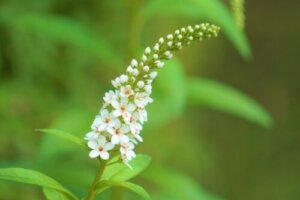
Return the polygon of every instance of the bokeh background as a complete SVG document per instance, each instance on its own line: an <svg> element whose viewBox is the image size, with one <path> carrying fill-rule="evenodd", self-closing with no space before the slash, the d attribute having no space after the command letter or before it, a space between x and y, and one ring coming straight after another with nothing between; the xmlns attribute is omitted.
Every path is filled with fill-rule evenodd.
<svg viewBox="0 0 300 200"><path fill-rule="evenodd" d="M138 152L152 156L152 162L148 170L135 180L146 188L154 199L181 199L283 200L300 200L300 101L299 30L298 15L299 1L246 1L246 24L244 32L235 25L229 1L198 1L142 0L42 0L1 0L0 7L0 167L24 167L39 170L55 178L79 195L84 195L93 176L96 165L87 155L75 146L48 135L37 132L36 128L54 128L64 130L81 137L87 132L92 121L101 106L103 93L111 88L110 81L125 70L131 58L139 58L144 47L155 44L156 39L173 31L178 27L209 21L221 26L222 30L219 38L193 45L176 54L176 60L168 63L159 75L154 87L154 104L149 107L149 122L144 129L144 143L139 145ZM0 199L43 199L42 192L37 187L0 181ZM140 199L123 190L123 199ZM111 194L109 190L106 195L109 200Z"/></svg>

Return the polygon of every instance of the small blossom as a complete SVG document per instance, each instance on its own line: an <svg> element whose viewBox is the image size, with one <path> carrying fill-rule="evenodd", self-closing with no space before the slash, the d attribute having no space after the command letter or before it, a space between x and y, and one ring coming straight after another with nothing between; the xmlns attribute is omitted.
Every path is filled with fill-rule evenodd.
<svg viewBox="0 0 300 200"><path fill-rule="evenodd" d="M97 116L96 117L91 127L95 132L99 132L104 131L109 127L112 127L114 124L114 120L115 118L113 114L111 113L106 109L102 109L100 113L100 117L99 115Z"/></svg>
<svg viewBox="0 0 300 200"><path fill-rule="evenodd" d="M108 132L112 135L111 139L111 143L114 144L119 144L120 142L125 143L129 142L129 137L125 134L129 132L129 130L130 130L128 125L122 124L120 120L116 120L115 125L114 127L110 127L108 130Z"/></svg>
<svg viewBox="0 0 300 200"><path fill-rule="evenodd" d="M156 59L154 60L158 59L158 54L154 54L153 57L153 59Z"/></svg>
<svg viewBox="0 0 300 200"><path fill-rule="evenodd" d="M138 65L138 64L137 60L133 59L132 58L131 65L133 67L137 67Z"/></svg>
<svg viewBox="0 0 300 200"><path fill-rule="evenodd" d="M124 119L125 121L125 119L130 117L132 112L135 110L136 106L134 104L130 103L129 103L127 98L122 98L120 102L118 101L116 101L112 102L112 105L114 108L115 109L113 113L116 117L122 116Z"/></svg>
<svg viewBox="0 0 300 200"><path fill-rule="evenodd" d="M152 48L156 51L159 51L159 44L155 44L156 45Z"/></svg>
<svg viewBox="0 0 300 200"><path fill-rule="evenodd" d="M128 76L123 74L123 75L120 76L120 82L123 83L127 82L128 80Z"/></svg>
<svg viewBox="0 0 300 200"><path fill-rule="evenodd" d="M167 35L167 39L170 40L174 39L173 38L173 36L174 35L171 34Z"/></svg>
<svg viewBox="0 0 300 200"><path fill-rule="evenodd" d="M134 100L135 104L139 107L145 107L148 103L152 103L153 101L153 100L150 96L149 98L149 94L144 92L142 93L137 93L134 98Z"/></svg>
<svg viewBox="0 0 300 200"><path fill-rule="evenodd" d="M127 143L125 143L121 144L121 146L120 151L122 156L120 157L123 159L127 161L127 162L131 160L135 157L136 157L136 155L134 151L133 152L134 148L134 144L129 142Z"/></svg>
<svg viewBox="0 0 300 200"><path fill-rule="evenodd" d="M111 143L107 142L105 137L103 136L98 136L100 137L96 140L92 140L88 142L88 147L92 149L89 154L90 157L93 158L100 156L103 160L107 160L109 159L109 155L108 151L114 148L114 145Z"/></svg>
<svg viewBox="0 0 300 200"><path fill-rule="evenodd" d="M158 72L154 71L150 73L150 77L151 79L155 79L157 75L157 73Z"/></svg>
<svg viewBox="0 0 300 200"><path fill-rule="evenodd" d="M159 40L159 43L162 44L164 43L164 38L161 37Z"/></svg>
<svg viewBox="0 0 300 200"><path fill-rule="evenodd" d="M147 72L150 70L149 66L144 66L143 69L146 73Z"/></svg>
<svg viewBox="0 0 300 200"><path fill-rule="evenodd" d="M120 90L120 96L123 97L128 97L134 94L133 90L132 90L130 85L125 85L127 86L122 86Z"/></svg>
<svg viewBox="0 0 300 200"><path fill-rule="evenodd" d="M138 81L137 85L140 89L141 88L144 86L144 82L142 81Z"/></svg>
<svg viewBox="0 0 300 200"><path fill-rule="evenodd" d="M112 91L108 91L110 92L106 92L104 97L103 100L104 100L106 104L110 104L114 101L116 101L117 97L117 95Z"/></svg>
<svg viewBox="0 0 300 200"><path fill-rule="evenodd" d="M139 70L137 69L133 69L132 75L133 73L134 76L138 76L139 72Z"/></svg>
<svg viewBox="0 0 300 200"><path fill-rule="evenodd" d="M145 54L148 55L152 52L151 51L150 47L147 47L145 50Z"/></svg>

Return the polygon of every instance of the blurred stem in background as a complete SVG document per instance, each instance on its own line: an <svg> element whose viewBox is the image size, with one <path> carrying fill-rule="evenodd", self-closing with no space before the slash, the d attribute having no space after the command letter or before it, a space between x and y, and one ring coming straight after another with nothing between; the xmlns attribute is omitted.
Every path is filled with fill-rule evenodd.
<svg viewBox="0 0 300 200"><path fill-rule="evenodd" d="M129 8L131 17L130 18L130 31L128 41L127 60L129 60L137 54L137 50L139 49L139 45L141 33L144 21L144 20L142 17L141 11L142 1L140 0L125 0L125 1Z"/></svg>

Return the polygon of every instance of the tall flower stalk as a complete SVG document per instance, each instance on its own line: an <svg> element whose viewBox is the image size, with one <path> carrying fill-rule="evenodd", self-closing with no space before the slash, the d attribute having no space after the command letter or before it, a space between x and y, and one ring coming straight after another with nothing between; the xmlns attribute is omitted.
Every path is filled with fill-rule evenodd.
<svg viewBox="0 0 300 200"><path fill-rule="evenodd" d="M91 131L85 135L85 140L87 140L88 146L91 150L89 154L91 158L99 157L103 160L108 160L111 156L111 152L118 152L122 161L130 167L129 161L133 159L136 155L134 150L136 145L143 140L140 134L144 124L147 120L147 115L146 106L154 101L151 97L152 89L152 81L156 78L158 70L164 67L164 61L172 58L173 52L181 49L182 47L190 45L192 41L199 41L217 36L219 29L217 26L205 23L200 25L190 26L176 30L173 34L169 34L165 37L160 38L156 44L152 48L147 46L140 60L133 59L127 68L126 73L121 75L112 81L112 85L116 89L106 92L103 99L104 103L99 113L95 118L91 126Z"/></svg>

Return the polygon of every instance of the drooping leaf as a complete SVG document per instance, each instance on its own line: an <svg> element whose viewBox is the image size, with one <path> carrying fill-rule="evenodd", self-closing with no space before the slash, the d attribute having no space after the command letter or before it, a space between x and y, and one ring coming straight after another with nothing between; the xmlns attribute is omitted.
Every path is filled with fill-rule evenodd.
<svg viewBox="0 0 300 200"><path fill-rule="evenodd" d="M106 181L102 181L97 185L96 189L96 193L98 194L111 187L117 186L119 187L123 187L128 189L134 192L139 195L145 199L149 200L151 199L149 194L148 194L144 188L136 184L129 182L122 182Z"/></svg>
<svg viewBox="0 0 300 200"><path fill-rule="evenodd" d="M70 200L70 198L64 194L60 192L59 192L56 190L48 188L43 188L43 193L47 200Z"/></svg>
<svg viewBox="0 0 300 200"><path fill-rule="evenodd" d="M0 179L14 181L24 183L31 184L39 186L56 190L68 196L68 197L72 199L77 200L77 197L72 194L69 190L65 188L59 183L53 179L46 175L40 172L32 170L20 168L4 168L0 169Z"/></svg>
<svg viewBox="0 0 300 200"><path fill-rule="evenodd" d="M82 147L86 147L86 144L84 140L73 135L64 131L59 130L55 129L38 129L36 130L44 133L45 133L54 135L62 138L63 139L67 140L73 143L81 146Z"/></svg>
<svg viewBox="0 0 300 200"><path fill-rule="evenodd" d="M149 156L140 154L129 163L132 167L132 169L129 168L129 167L122 163L118 163L111 165L107 166L102 177L102 180L119 181L126 181L134 177L144 170L149 164L151 160L151 158Z"/></svg>
<svg viewBox="0 0 300 200"><path fill-rule="evenodd" d="M237 116L245 119L259 124L263 126L268 127L273 123L271 117L265 109L251 98L237 90L229 86L223 84L216 81L200 78L192 78L188 80L186 85L187 89L189 102L195 105L199 105L208 107L233 114Z"/></svg>
<svg viewBox="0 0 300 200"><path fill-rule="evenodd" d="M142 12L147 20L148 19L159 14L175 16L179 16L193 19L198 21L201 20L207 20L212 22L221 27L224 31L228 38L237 49L241 55L245 58L251 57L251 50L246 37L245 33L236 26L235 21L229 9L219 0L157 0L153 0L147 2L143 8Z"/></svg>
<svg viewBox="0 0 300 200"><path fill-rule="evenodd" d="M183 113L185 106L186 101L185 80L185 76L182 65L179 61L171 60L166 63L166 65L160 72L156 82L155 83L155 88L153 96L155 103L149 105L149 126L159 126L170 121L171 120L179 116ZM159 113L159 115L156 114Z"/></svg>
<svg viewBox="0 0 300 200"><path fill-rule="evenodd" d="M194 200L221 200L221 198L209 192L204 189L196 182L191 178L183 174L172 169L160 166L153 166L153 165L147 169L141 176L158 186L159 193L158 197L165 197L160 199L164 199L181 200L185 199Z"/></svg>
<svg viewBox="0 0 300 200"><path fill-rule="evenodd" d="M117 53L102 36L98 32L97 35L84 26L68 18L61 16L60 17L48 14L43 14L22 12L18 12L4 8L1 8L0 21L14 28L19 29L26 30L35 34L41 35L52 40L57 40L76 47L89 52L93 54L112 66L116 66L120 65L120 58Z"/></svg>

